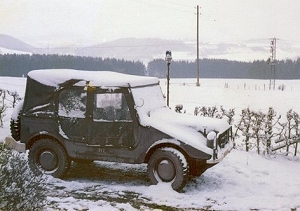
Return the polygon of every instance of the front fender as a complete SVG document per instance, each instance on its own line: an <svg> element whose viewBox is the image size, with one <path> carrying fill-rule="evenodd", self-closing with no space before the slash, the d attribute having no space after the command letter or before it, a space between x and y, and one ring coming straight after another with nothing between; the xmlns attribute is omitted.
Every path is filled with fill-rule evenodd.
<svg viewBox="0 0 300 211"><path fill-rule="evenodd" d="M154 152L157 148L166 147L173 147L179 150L189 158L195 159L198 160L207 160L211 159L212 155L210 155L187 144L176 139L168 139L167 138L157 141L151 145L147 151L147 157L151 156L152 152Z"/></svg>

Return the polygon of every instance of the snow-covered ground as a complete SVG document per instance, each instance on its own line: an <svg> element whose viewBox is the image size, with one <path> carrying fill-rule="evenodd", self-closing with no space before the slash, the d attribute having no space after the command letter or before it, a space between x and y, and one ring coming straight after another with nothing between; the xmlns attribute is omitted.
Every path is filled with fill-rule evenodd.
<svg viewBox="0 0 300 211"><path fill-rule="evenodd" d="M9 49L1 47L0 48L0 54L27 54L31 55L32 53L31 52L21 51Z"/></svg>
<svg viewBox="0 0 300 211"><path fill-rule="evenodd" d="M200 177L191 180L180 194L169 187L161 184L150 187L146 172L146 165L137 165L97 162L84 166L74 164L66 180L51 178L49 186L52 190L48 197L49 203L45 210L152 210L156 209L167 210L198 210L202 209L213 210L300 210L300 185L299 181L300 169L300 162L297 157L281 155L277 154L265 157L252 152L247 152L239 150L233 150L222 162L207 171ZM300 113L300 100L298 96L300 89L300 81L277 81L275 90L269 90L269 80L263 80L204 79L200 79L200 87L195 86L197 79L171 79L170 94L170 105L173 110L176 104L182 104L187 113L193 114L195 106L222 106L226 108L235 108L237 113L234 118L238 120L240 111L248 107L254 110L267 111L271 105L279 114L284 115L290 109ZM20 78L0 77L0 89L15 90L23 97L26 79ZM8 109L4 118L4 126L0 130L0 141L4 141L4 137L9 134L9 121L12 110ZM162 90L166 91L166 80L161 80ZM282 84L286 87L283 91L277 89Z"/></svg>

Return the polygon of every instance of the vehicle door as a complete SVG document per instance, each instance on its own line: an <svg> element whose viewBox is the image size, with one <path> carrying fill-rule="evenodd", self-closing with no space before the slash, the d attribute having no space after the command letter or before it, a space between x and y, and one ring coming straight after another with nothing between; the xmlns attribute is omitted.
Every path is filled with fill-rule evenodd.
<svg viewBox="0 0 300 211"><path fill-rule="evenodd" d="M120 90L108 90L100 92L95 92L93 98L93 109L91 133L89 139L89 145L93 145L103 147L124 147L126 148L134 146L133 123L130 111L127 102L128 95L124 90L118 89Z"/></svg>
<svg viewBox="0 0 300 211"><path fill-rule="evenodd" d="M76 142L87 142L87 134L89 123L87 116L87 91L82 87L72 87L67 89L63 89L59 94L58 101L58 126L59 132L63 137Z"/></svg>

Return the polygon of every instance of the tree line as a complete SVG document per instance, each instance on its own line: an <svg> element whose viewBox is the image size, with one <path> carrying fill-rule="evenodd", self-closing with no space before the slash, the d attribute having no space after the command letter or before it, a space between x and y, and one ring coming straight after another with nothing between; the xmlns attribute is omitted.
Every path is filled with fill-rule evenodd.
<svg viewBox="0 0 300 211"><path fill-rule="evenodd" d="M120 60L112 58L90 57L75 56L69 55L60 55L32 54L34 55L24 54L20 55L16 54L5 54L0 56L0 76L8 76L19 77L26 76L29 71L39 69L73 69L84 70L107 71L111 71L129 74L140 75L145 75L146 69L145 65L141 62L130 61Z"/></svg>
<svg viewBox="0 0 300 211"><path fill-rule="evenodd" d="M200 78L237 78L244 79L242 78L251 79L270 79L271 75L271 65L266 61L262 60L258 60L251 62L232 61L221 59L200 59L199 65L200 73ZM276 61L275 66L276 79L300 79L300 57L296 60L288 60ZM197 78L197 62L195 61L191 62L187 61L172 61L170 67L170 78ZM165 78L167 74L167 66L166 62L162 59L156 59L149 62L147 69L149 75L158 77Z"/></svg>
<svg viewBox="0 0 300 211"><path fill-rule="evenodd" d="M52 69L63 68L100 71L105 70L136 75L146 75L164 78L167 76L167 65L165 60L161 59L155 59L151 61L146 65L139 61L129 61L112 58L90 57L66 55L57 55L35 54L31 55L27 54L20 55L16 54L5 54L0 56L0 76L11 76L18 77L25 76L30 70L39 69ZM256 60L252 62L231 61L223 59L200 59L200 78L227 78L270 79L271 75L271 66L267 61L261 60ZM276 61L275 65L276 79L300 79L300 57L296 60L284 60ZM197 61L172 61L170 67L170 78L197 78Z"/></svg>

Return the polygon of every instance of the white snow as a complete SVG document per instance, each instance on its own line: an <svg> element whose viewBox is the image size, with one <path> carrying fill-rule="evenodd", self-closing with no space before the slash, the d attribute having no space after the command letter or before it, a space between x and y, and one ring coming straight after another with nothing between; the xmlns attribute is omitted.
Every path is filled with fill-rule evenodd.
<svg viewBox="0 0 300 211"><path fill-rule="evenodd" d="M4 54L2 55L7 54L27 54L32 55L32 53L30 52L15 50L9 49L1 47L0 48L0 54Z"/></svg>
<svg viewBox="0 0 300 211"><path fill-rule="evenodd" d="M103 87L107 86L112 87L116 86L127 87L131 86L132 87L148 84L154 84L158 83L158 79L153 77L146 77L142 76L130 75L108 71L87 71L68 69L47 69L43 70L34 70L28 73L31 78L43 84L54 87L58 87L61 84L72 79L81 80L75 85L85 86L88 80L90 86L99 86Z"/></svg>
<svg viewBox="0 0 300 211"><path fill-rule="evenodd" d="M203 117L198 117L191 115L186 114L184 115L176 113L167 107L163 98L159 85L154 85L150 87L135 88L131 90L135 101L138 106L136 106L140 121L142 125L146 126L150 126L164 132L165 133L194 147L208 154L213 154L213 150L206 146L206 138L201 134L197 131L203 131L207 129L207 133L213 130L219 131L221 133L226 130L229 126L225 120L215 119ZM141 105L138 103L141 102Z"/></svg>
<svg viewBox="0 0 300 211"><path fill-rule="evenodd" d="M296 157L277 154L268 156L258 155L254 152L247 152L239 150L233 150L223 161L205 172L202 176L191 180L181 193L173 191L168 184L161 184L150 186L146 178L146 165L133 165L99 162L95 162L89 171L97 172L92 178L79 176L63 180L52 178L50 183L53 190L48 199L53 205L45 208L47 210L122 210L140 210L129 203L117 199L124 196L130 192L136 194L134 200L140 200L146 203L155 203L161 205L170 206L180 209L195 210L199 209L218 210L275 210L279 211L300 210L300 187L299 178L300 172L299 153ZM284 115L290 109L300 113L300 99L298 95L300 88L300 80L284 81L276 81L277 86L281 84L285 85L285 90L268 90L269 80L263 80L205 79L201 79L200 87L195 86L197 79L171 79L170 96L170 105L172 109L178 104L182 104L187 113L193 114L195 106L222 106L226 108L235 108L237 113L234 118L238 120L240 111L248 107L254 110L267 111L271 105L279 114ZM17 90L23 97L26 79L20 78L0 77L0 89ZM4 126L0 130L0 141L4 141L5 136L9 135L9 120L13 109L8 108L4 117ZM166 91L165 80L161 80L162 91ZM73 193L80 193L83 198L75 197ZM229 88L224 88L225 83L229 83ZM87 196L96 196L89 200ZM141 210L148 210L142 206Z"/></svg>
<svg viewBox="0 0 300 211"><path fill-rule="evenodd" d="M140 123L145 126L149 125L148 121L150 116L150 111L154 109L162 108L166 107L166 104L163 98L163 95L161 90L159 86L155 85L154 86L140 87L131 89L134 100L135 101L136 109L138 113L140 119Z"/></svg>
<svg viewBox="0 0 300 211"><path fill-rule="evenodd" d="M11 119L14 119L12 120L17 121L18 117L19 114L23 106L24 100L23 98L22 100L17 103L15 107L15 109L13 109L13 111L11 115Z"/></svg>

